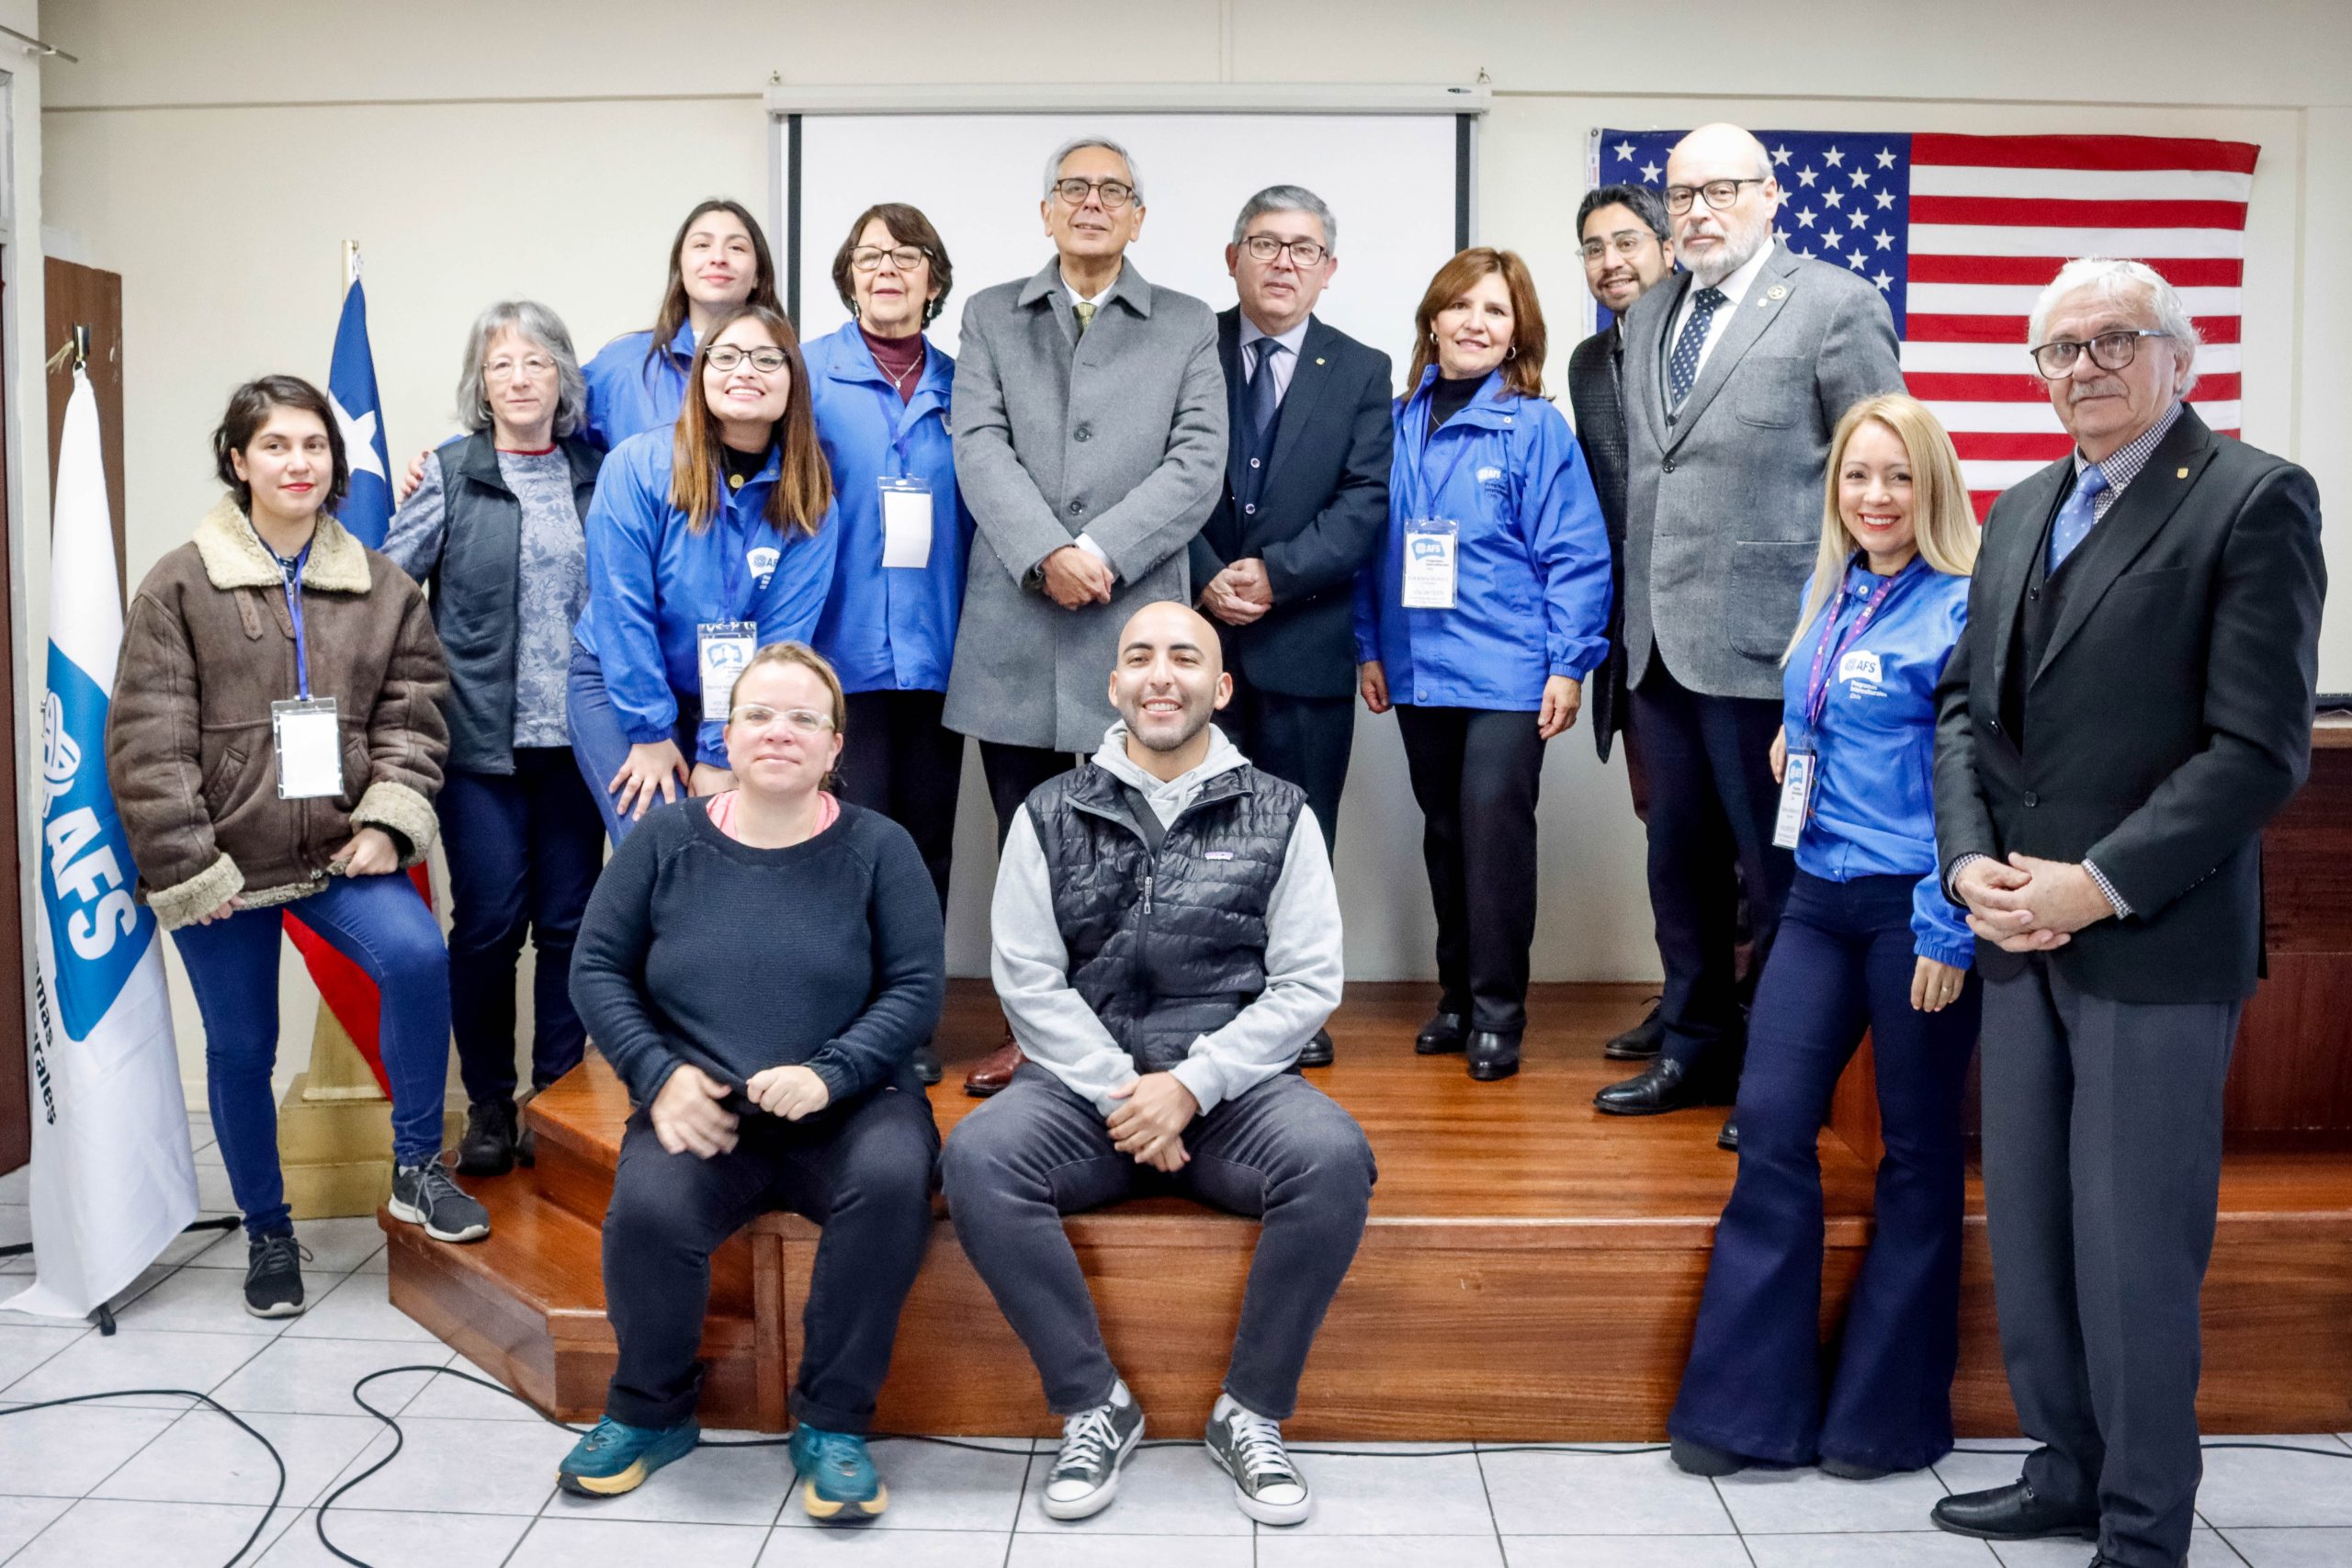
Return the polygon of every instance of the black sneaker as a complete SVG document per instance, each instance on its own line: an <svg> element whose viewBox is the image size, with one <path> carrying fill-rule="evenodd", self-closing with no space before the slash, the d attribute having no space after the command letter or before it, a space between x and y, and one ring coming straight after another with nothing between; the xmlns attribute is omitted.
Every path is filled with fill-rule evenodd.
<svg viewBox="0 0 2352 1568"><path fill-rule="evenodd" d="M477 1240L490 1234L490 1217L485 1207L462 1190L436 1157L420 1165L396 1168L389 1210L395 1219L420 1225L435 1240L453 1243Z"/></svg>
<svg viewBox="0 0 2352 1568"><path fill-rule="evenodd" d="M302 1314L307 1305L300 1264L312 1257L290 1231L249 1239L249 1264L244 1288L245 1311L261 1318L281 1318Z"/></svg>
<svg viewBox="0 0 2352 1568"><path fill-rule="evenodd" d="M477 1102L469 1106L465 1132L458 1146L458 1171L462 1174L481 1177L504 1175L513 1168L517 1157L517 1111L513 1100Z"/></svg>
<svg viewBox="0 0 2352 1568"><path fill-rule="evenodd" d="M926 1086L937 1085L944 1077L944 1066L933 1043L927 1042L917 1046L912 1054L912 1065L919 1081Z"/></svg>

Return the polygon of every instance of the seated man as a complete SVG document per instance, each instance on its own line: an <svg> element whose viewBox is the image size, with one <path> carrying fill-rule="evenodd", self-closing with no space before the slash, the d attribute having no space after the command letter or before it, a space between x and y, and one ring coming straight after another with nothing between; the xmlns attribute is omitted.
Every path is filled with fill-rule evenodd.
<svg viewBox="0 0 2352 1568"><path fill-rule="evenodd" d="M992 905L994 984L1026 1061L1007 1089L967 1116L949 1138L942 1167L948 1201L962 1245L1035 1360L1065 1436L1042 1498L1049 1517L1085 1518L1114 1500L1119 1469L1143 1438L1144 1414L1113 1366L1061 1215L1148 1193L1176 1193L1263 1221L1228 1371L1206 1430L1209 1454L1231 1475L1241 1511L1264 1524L1304 1522L1311 1500L1280 1438L1312 1339L1361 1240L1375 1168L1355 1120L1290 1069L1340 998L1341 921L1321 833L1300 789L1255 769L1209 721L1232 694L1214 627L1189 608L1163 601L1139 609L1121 632L1109 698L1121 715L1091 761L1030 795L1006 842Z"/></svg>

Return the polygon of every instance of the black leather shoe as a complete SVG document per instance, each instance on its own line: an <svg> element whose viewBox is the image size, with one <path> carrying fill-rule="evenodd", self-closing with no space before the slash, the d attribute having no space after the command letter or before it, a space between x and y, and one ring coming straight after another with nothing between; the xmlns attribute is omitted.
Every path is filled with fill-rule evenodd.
<svg viewBox="0 0 2352 1568"><path fill-rule="evenodd" d="M1469 1077L1478 1081L1495 1081L1515 1075L1520 1067L1520 1036L1489 1031L1477 1031L1470 1035L1466 1046Z"/></svg>
<svg viewBox="0 0 2352 1568"><path fill-rule="evenodd" d="M933 1044L927 1042L916 1047L911 1057L911 1064L920 1081L926 1086L939 1084L944 1075L943 1065Z"/></svg>
<svg viewBox="0 0 2352 1568"><path fill-rule="evenodd" d="M1301 1067L1321 1067L1330 1066L1334 1059L1333 1043L1327 1029L1318 1029L1314 1036L1302 1048L1296 1059Z"/></svg>
<svg viewBox="0 0 2352 1568"><path fill-rule="evenodd" d="M1690 1475L1704 1477L1719 1477L1736 1473L1747 1468L1748 1461L1736 1453L1683 1438L1672 1438L1670 1441L1670 1458L1677 1468Z"/></svg>
<svg viewBox="0 0 2352 1568"><path fill-rule="evenodd" d="M1717 1148L1726 1152L1737 1153L1740 1140L1736 1115L1726 1119L1716 1138Z"/></svg>
<svg viewBox="0 0 2352 1568"><path fill-rule="evenodd" d="M2022 1480L1998 1487L1946 1496L1933 1506L1930 1517L1937 1527L1949 1532L1986 1540L2011 1540L2059 1536L2097 1539L2099 1520L2097 1512L2064 1509L2039 1495L2029 1483Z"/></svg>
<svg viewBox="0 0 2352 1568"><path fill-rule="evenodd" d="M477 1102L469 1106L465 1132L458 1147L458 1171L468 1176L494 1176L506 1174L515 1164L517 1121L516 1108L511 1100L489 1102Z"/></svg>
<svg viewBox="0 0 2352 1568"><path fill-rule="evenodd" d="M1647 1013L1639 1022L1610 1040L1603 1048L1606 1059L1644 1061L1657 1058L1662 1047L1664 1032L1659 998L1652 998Z"/></svg>
<svg viewBox="0 0 2352 1568"><path fill-rule="evenodd" d="M1662 1056L1637 1077L1605 1087L1595 1095L1595 1108L1605 1113L1623 1115L1651 1115L1694 1107L1704 1103L1704 1097L1693 1082L1682 1063Z"/></svg>
<svg viewBox="0 0 2352 1568"><path fill-rule="evenodd" d="M1453 1054L1465 1051L1467 1043L1467 1021L1463 1014L1441 1010L1433 1015L1417 1034L1414 1046L1417 1055Z"/></svg>

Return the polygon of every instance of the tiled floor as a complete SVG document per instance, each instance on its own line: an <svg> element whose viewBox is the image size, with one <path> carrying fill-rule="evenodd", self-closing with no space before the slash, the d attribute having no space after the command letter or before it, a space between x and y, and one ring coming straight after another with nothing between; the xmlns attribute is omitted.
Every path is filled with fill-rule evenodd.
<svg viewBox="0 0 2352 1568"><path fill-rule="evenodd" d="M370 1399L400 1416L406 1445L393 1463L335 1506L328 1528L344 1552L383 1568L680 1562L699 1568L771 1568L814 1560L911 1568L2083 1568L2090 1549L2075 1542L1993 1547L1933 1531L1926 1514L1935 1496L2009 1479L2017 1461L2003 1455L1958 1453L1928 1473L1858 1485L1804 1472L1698 1481L1672 1472L1662 1454L1393 1449L1366 1457L1305 1451L1318 1510L1295 1530L1255 1528L1231 1506L1227 1484L1193 1445L1146 1449L1129 1466L1115 1506L1079 1527L1046 1520L1034 1497L1046 1461L1017 1438L971 1448L895 1441L876 1446L894 1502L884 1523L862 1533L815 1530L789 1503L785 1460L777 1448L700 1451L629 1496L589 1505L553 1489L553 1467L571 1439L518 1404L452 1379L405 1372L371 1384ZM350 1398L355 1380L387 1368L463 1364L385 1302L383 1249L372 1219L305 1224L312 1311L289 1324L258 1322L240 1310L242 1240L186 1237L125 1296L115 1337L0 1312L0 1406L112 1388L183 1387L204 1390L266 1435L288 1464L285 1495L246 1562L288 1568L335 1562L318 1541L316 1504L339 1482L381 1456L389 1438ZM0 1416L0 1562L10 1568L219 1568L262 1520L277 1476L262 1449L217 1413L166 1395ZM2340 1459L2226 1448L2209 1452L2193 1568L2323 1568L2352 1562L2352 1440L2323 1435L2275 1439L2324 1449ZM23 1176L0 1179L0 1244L26 1239ZM194 1123L209 1202L224 1187L202 1118Z"/></svg>

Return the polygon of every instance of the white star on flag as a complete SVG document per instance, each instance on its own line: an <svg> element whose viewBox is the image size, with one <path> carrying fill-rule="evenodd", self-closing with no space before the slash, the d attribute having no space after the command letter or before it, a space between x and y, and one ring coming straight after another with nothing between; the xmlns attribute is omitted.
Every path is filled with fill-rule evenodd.
<svg viewBox="0 0 2352 1568"><path fill-rule="evenodd" d="M1881 169L1892 168L1896 161L1895 154L1890 150L1883 149L1874 155Z"/></svg>
<svg viewBox="0 0 2352 1568"><path fill-rule="evenodd" d="M1894 243L1893 236L1889 233L1882 231L1873 236L1879 250L1886 250L1892 248Z"/></svg>
<svg viewBox="0 0 2352 1568"><path fill-rule="evenodd" d="M1814 185L1817 177L1817 172L1809 166L1798 171L1798 176L1802 186L1808 187Z"/></svg>
<svg viewBox="0 0 2352 1568"><path fill-rule="evenodd" d="M1824 188L1821 194L1823 201L1829 207L1836 208L1842 205L1842 195L1833 186Z"/></svg>
<svg viewBox="0 0 2352 1568"><path fill-rule="evenodd" d="M1802 227L1810 228L1815 221L1817 214L1809 209L1797 213L1798 221Z"/></svg>
<svg viewBox="0 0 2352 1568"><path fill-rule="evenodd" d="M1895 200L1895 195L1892 192L1879 192L1874 194L1874 198L1881 209L1887 209L1892 208Z"/></svg>
<svg viewBox="0 0 2352 1568"><path fill-rule="evenodd" d="M1645 184L1656 184L1661 173L1658 165L1654 163L1649 163L1643 165L1640 171Z"/></svg>
<svg viewBox="0 0 2352 1568"><path fill-rule="evenodd" d="M1635 150L1631 141L1621 141L1613 150L1620 161L1631 162Z"/></svg>
<svg viewBox="0 0 2352 1568"><path fill-rule="evenodd" d="M1824 163L1832 167L1836 167L1842 164L1844 155L1838 148L1832 146L1824 155Z"/></svg>
<svg viewBox="0 0 2352 1568"><path fill-rule="evenodd" d="M1858 249L1849 256L1849 265L1851 269L1859 271L1862 270L1866 265L1867 258L1864 253Z"/></svg>
<svg viewBox="0 0 2352 1568"><path fill-rule="evenodd" d="M1865 210L1858 209L1849 215L1851 226L1856 229L1861 229L1866 227L1869 221L1869 216Z"/></svg>
<svg viewBox="0 0 2352 1568"><path fill-rule="evenodd" d="M1888 291L1894 280L1890 275L1883 270L1874 276L1872 280L1878 288L1883 292Z"/></svg>
<svg viewBox="0 0 2352 1568"><path fill-rule="evenodd" d="M1775 164L1785 165L1791 161L1792 153L1783 145L1774 147L1771 154Z"/></svg>
<svg viewBox="0 0 2352 1568"><path fill-rule="evenodd" d="M389 478L375 451L376 411L370 411L356 420L331 393L329 400L344 440L348 466L352 473L369 473L389 483Z"/></svg>
<svg viewBox="0 0 2352 1568"><path fill-rule="evenodd" d="M1867 188L1870 177L1868 171L1857 168L1851 175L1851 181L1854 187L1858 189Z"/></svg>

